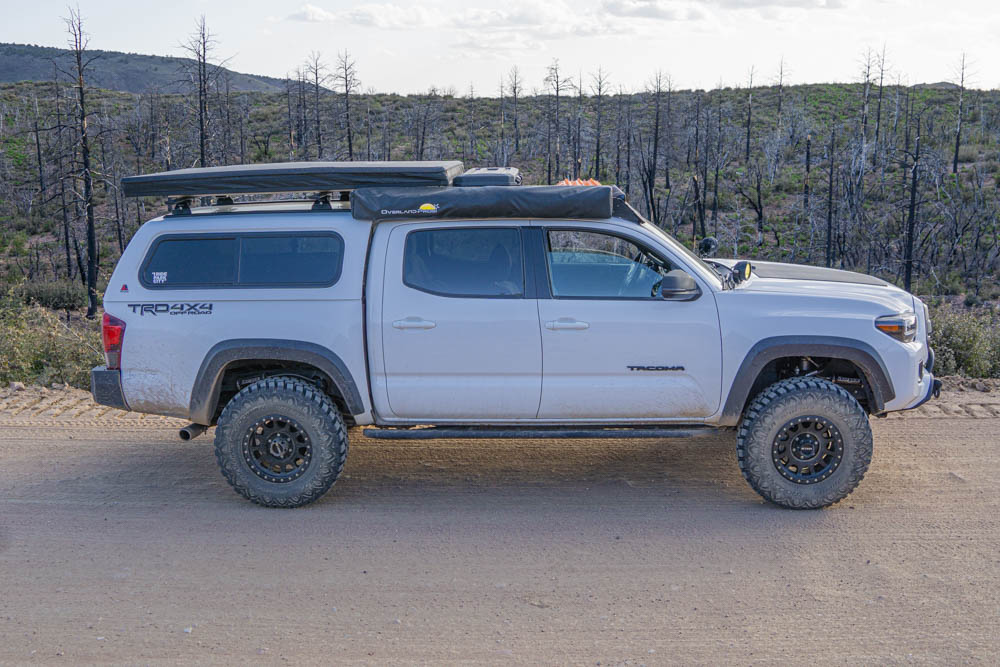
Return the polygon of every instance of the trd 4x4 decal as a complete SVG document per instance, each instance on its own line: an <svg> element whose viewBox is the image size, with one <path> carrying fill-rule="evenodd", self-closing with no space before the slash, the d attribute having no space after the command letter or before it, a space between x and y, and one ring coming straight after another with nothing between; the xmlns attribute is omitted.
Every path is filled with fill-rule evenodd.
<svg viewBox="0 0 1000 667"><path fill-rule="evenodd" d="M141 304L127 304L133 313L138 313L142 316L149 314L154 316L166 314L173 315L208 315L212 314L214 304L210 303L143 303Z"/></svg>

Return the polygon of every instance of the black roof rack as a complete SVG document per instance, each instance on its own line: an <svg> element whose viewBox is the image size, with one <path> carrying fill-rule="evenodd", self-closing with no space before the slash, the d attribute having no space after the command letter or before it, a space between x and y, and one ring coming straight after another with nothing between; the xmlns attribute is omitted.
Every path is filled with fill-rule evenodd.
<svg viewBox="0 0 1000 667"><path fill-rule="evenodd" d="M183 169L145 175L124 177L122 183L124 195L130 197L151 196L186 197L245 194L263 194L297 192L327 192L351 190L363 187L382 186L402 187L451 185L455 177L464 172L463 162L457 161L384 161L380 162L298 162Z"/></svg>
<svg viewBox="0 0 1000 667"><path fill-rule="evenodd" d="M235 205L232 194L311 193L312 211L344 210L349 200L353 218L361 220L482 218L601 219L616 217L639 223L643 219L626 203L624 193L615 186L589 185L522 186L519 171L511 167L472 169L464 174L461 161L394 162L304 162L184 169L121 179L125 196L167 196L172 215L191 215L195 198L215 196L217 207L225 209L206 213L230 213ZM334 199L342 203L335 207Z"/></svg>

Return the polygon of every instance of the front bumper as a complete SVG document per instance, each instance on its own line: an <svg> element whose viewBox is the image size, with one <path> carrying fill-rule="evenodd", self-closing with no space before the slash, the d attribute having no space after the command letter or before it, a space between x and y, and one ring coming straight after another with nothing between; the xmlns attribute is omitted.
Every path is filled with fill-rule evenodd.
<svg viewBox="0 0 1000 667"><path fill-rule="evenodd" d="M905 408L907 410L915 409L927 402L932 398L938 398L940 394L942 383L940 380L936 379L930 374L928 372L928 387L926 393L920 400Z"/></svg>
<svg viewBox="0 0 1000 667"><path fill-rule="evenodd" d="M103 366L92 368L91 375L91 393L95 402L99 404L124 410L130 410L124 398L121 382L121 374L119 370L109 370Z"/></svg>

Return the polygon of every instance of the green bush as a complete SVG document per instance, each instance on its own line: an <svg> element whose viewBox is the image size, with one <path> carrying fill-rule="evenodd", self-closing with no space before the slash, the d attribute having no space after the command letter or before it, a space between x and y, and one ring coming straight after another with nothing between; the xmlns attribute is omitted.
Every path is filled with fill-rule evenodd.
<svg viewBox="0 0 1000 667"><path fill-rule="evenodd" d="M959 149L958 159L960 163L974 163L978 158L978 150L973 146L961 146Z"/></svg>
<svg viewBox="0 0 1000 667"><path fill-rule="evenodd" d="M55 382L66 382L76 387L87 388L89 384L89 369L103 362L103 355L98 322L84 320L65 323L56 312L37 305L26 305L14 289L0 295L0 382L22 381L27 383L48 384Z"/></svg>
<svg viewBox="0 0 1000 667"><path fill-rule="evenodd" d="M933 325L931 343L936 355L936 365L934 372L939 375L959 374L974 377L1000 377L1000 315L991 307L964 309L943 305L934 309L931 314Z"/></svg>
<svg viewBox="0 0 1000 667"><path fill-rule="evenodd" d="M26 282L17 289L21 299L26 305L36 305L57 310L74 310L86 307L87 303L87 291L80 282L65 281L41 282Z"/></svg>

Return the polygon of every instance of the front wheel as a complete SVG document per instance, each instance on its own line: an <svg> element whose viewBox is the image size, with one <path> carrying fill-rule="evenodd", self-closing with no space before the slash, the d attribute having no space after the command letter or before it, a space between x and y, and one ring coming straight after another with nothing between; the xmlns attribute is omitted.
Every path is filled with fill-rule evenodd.
<svg viewBox="0 0 1000 667"><path fill-rule="evenodd" d="M316 500L332 487L343 469L348 449L346 430L342 417L330 398L312 386L296 378L278 377L259 381L246 387L230 400L220 416L215 437L216 456L222 473L236 491L253 502L268 507L298 507Z"/></svg>
<svg viewBox="0 0 1000 667"><path fill-rule="evenodd" d="M871 461L873 445L872 434L867 414L854 397L832 382L818 378L790 378L771 385L754 398L747 409L739 429L737 447L740 468L749 485L768 501L791 509L817 509L833 504L849 495L861 481Z"/></svg>

